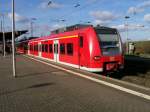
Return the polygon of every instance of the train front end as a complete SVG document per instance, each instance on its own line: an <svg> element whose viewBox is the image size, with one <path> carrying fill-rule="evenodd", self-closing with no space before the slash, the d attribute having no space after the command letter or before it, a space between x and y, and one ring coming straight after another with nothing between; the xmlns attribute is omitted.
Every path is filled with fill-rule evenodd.
<svg viewBox="0 0 150 112"><path fill-rule="evenodd" d="M100 51L100 59L102 63L101 63L103 70L103 71L107 71L111 72L118 71L122 70L124 67L124 58L122 49L122 45L121 38L118 31L117 30L113 28L101 27L102 28L96 27L95 30L98 40Z"/></svg>

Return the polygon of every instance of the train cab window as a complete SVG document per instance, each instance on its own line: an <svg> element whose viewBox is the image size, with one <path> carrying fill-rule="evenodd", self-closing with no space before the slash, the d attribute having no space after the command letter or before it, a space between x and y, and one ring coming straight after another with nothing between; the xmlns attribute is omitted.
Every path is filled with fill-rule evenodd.
<svg viewBox="0 0 150 112"><path fill-rule="evenodd" d="M42 44L42 52L44 52L44 46L46 45Z"/></svg>
<svg viewBox="0 0 150 112"><path fill-rule="evenodd" d="M65 54L65 44L63 43L61 44L60 45L60 54Z"/></svg>
<svg viewBox="0 0 150 112"><path fill-rule="evenodd" d="M48 46L49 45L45 44L45 52L48 52Z"/></svg>
<svg viewBox="0 0 150 112"><path fill-rule="evenodd" d="M73 55L73 43L68 43L67 46L67 54L69 55Z"/></svg>
<svg viewBox="0 0 150 112"><path fill-rule="evenodd" d="M53 51L52 44L49 44L49 52L52 53Z"/></svg>
<svg viewBox="0 0 150 112"><path fill-rule="evenodd" d="M80 47L83 47L83 36L80 36Z"/></svg>

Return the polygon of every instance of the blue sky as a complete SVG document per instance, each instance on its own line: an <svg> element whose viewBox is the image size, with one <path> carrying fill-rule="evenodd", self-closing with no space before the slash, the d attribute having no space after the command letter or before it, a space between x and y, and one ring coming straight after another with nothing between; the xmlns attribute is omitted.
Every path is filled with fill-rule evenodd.
<svg viewBox="0 0 150 112"><path fill-rule="evenodd" d="M126 28L128 27L129 31L128 34L128 38L132 40L149 40L150 38L150 0L15 0L15 4L16 24L16 29L29 29L30 31L30 24L32 20L34 22L33 27L34 25L34 36L48 35L50 32L50 30L57 29L55 28L76 24L83 23L87 24L87 22L91 22L89 23L95 25L99 24L105 26L113 27L117 28L120 32L121 36L123 40L126 40ZM1 0L0 3L0 14L5 14L5 30L9 31L10 29L11 31L11 0ZM125 20L124 16L130 16L130 18ZM33 18L37 18L34 21ZM29 33L27 36L30 35Z"/></svg>

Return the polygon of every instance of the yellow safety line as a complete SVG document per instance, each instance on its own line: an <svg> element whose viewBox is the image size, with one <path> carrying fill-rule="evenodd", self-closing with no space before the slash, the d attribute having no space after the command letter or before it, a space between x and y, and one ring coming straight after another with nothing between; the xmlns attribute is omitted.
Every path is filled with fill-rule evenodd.
<svg viewBox="0 0 150 112"><path fill-rule="evenodd" d="M70 36L58 37L58 39L70 38L74 38L79 36L77 35L74 35Z"/></svg>

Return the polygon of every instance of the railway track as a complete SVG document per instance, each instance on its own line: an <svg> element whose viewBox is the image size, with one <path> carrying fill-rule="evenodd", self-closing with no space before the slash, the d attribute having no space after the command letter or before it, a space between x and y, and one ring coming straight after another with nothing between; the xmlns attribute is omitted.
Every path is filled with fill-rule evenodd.
<svg viewBox="0 0 150 112"><path fill-rule="evenodd" d="M108 76L110 76L110 77L125 81L140 85L147 87L149 87L150 89L150 58L147 58L135 56L125 56L125 66L124 70L121 74L119 73L114 73Z"/></svg>

